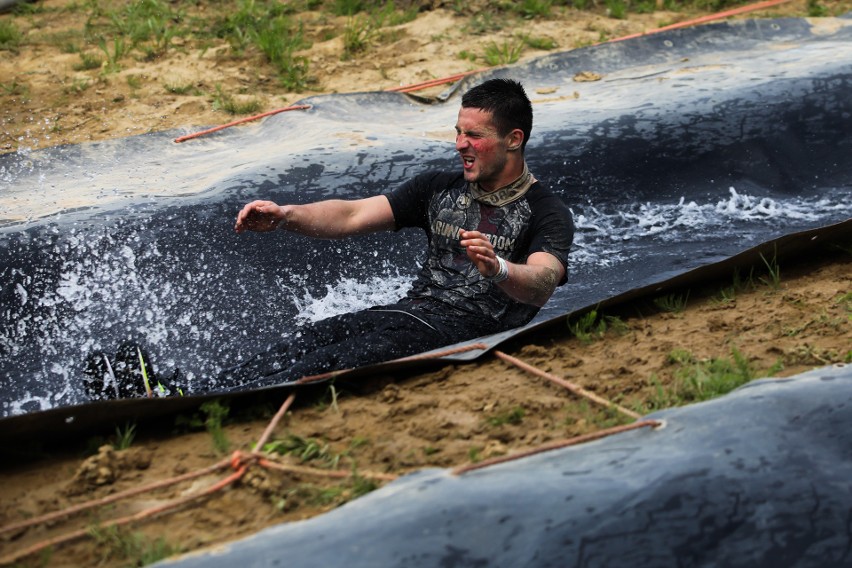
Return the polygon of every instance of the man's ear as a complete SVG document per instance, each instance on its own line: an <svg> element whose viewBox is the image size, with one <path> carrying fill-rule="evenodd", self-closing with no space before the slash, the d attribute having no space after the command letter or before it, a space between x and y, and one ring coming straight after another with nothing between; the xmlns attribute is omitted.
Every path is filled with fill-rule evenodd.
<svg viewBox="0 0 852 568"><path fill-rule="evenodd" d="M514 129L509 135L509 139L508 148L511 151L515 151L520 149L522 145L524 137L522 130L518 129Z"/></svg>

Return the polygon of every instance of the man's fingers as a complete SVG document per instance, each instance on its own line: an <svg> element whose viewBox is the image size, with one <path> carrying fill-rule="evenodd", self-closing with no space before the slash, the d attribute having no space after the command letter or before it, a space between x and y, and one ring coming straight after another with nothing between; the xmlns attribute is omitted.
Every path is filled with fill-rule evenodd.
<svg viewBox="0 0 852 568"><path fill-rule="evenodd" d="M275 228L277 221L276 213L277 211L277 205L272 202L266 201L255 201L245 205L238 215L235 226L236 232L240 233L249 230L254 230L267 231Z"/></svg>

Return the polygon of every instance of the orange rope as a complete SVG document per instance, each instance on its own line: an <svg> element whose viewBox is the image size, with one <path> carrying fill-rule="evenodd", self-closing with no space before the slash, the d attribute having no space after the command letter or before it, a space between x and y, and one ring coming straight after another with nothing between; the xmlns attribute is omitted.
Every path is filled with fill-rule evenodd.
<svg viewBox="0 0 852 568"><path fill-rule="evenodd" d="M671 30L700 24L741 14L768 8L791 1L792 0L769 0L728 10L721 12L666 26L647 32L642 32L617 38L609 41L612 42L617 42Z"/></svg>
<svg viewBox="0 0 852 568"><path fill-rule="evenodd" d="M106 528L122 526L137 521L152 517L158 514L176 509L183 505L200 498L208 496L237 481L245 474L247 468L244 464L239 470L209 487L203 491L159 506L144 510L134 515L124 517L107 522L99 524L97 528ZM30 547L7 556L0 559L0 564L11 564L23 558L51 547L72 542L91 535L92 530L88 528L75 531L47 540L38 543Z"/></svg>
<svg viewBox="0 0 852 568"><path fill-rule="evenodd" d="M507 462L554 450L581 444L616 434L640 428L660 426L661 422L653 420L647 420L611 428L544 445L533 449L508 456L502 456L455 468L450 472L454 475L460 475L464 473L498 464Z"/></svg>
<svg viewBox="0 0 852 568"><path fill-rule="evenodd" d="M415 355L399 359L396 361L410 361L436 359L442 357L465 352L477 350L487 350L489 345L482 343L475 343L467 345L435 352Z"/></svg>
<svg viewBox="0 0 852 568"><path fill-rule="evenodd" d="M209 474L224 468L230 464L230 460L226 459L208 467L141 487L114 494L104 498L83 503L66 509L30 519L22 522L0 528L0 534L24 529L36 525L60 519L84 511L111 503L135 495L152 491Z"/></svg>
<svg viewBox="0 0 852 568"><path fill-rule="evenodd" d="M420 83L386 89L389 92L400 92L407 93L459 80L470 75L489 70L491 68L484 68L460 73L450 76L444 78L434 79Z"/></svg>
<svg viewBox="0 0 852 568"><path fill-rule="evenodd" d="M295 110L305 110L311 108L311 105L293 105L291 106L270 111L241 119L225 124L221 125L202 131L182 136L175 139L174 142L179 143L228 128L234 126L283 112Z"/></svg>
<svg viewBox="0 0 852 568"><path fill-rule="evenodd" d="M495 351L495 356L528 372L548 380L565 388L574 393L600 405L608 408L612 408L632 418L637 419L641 418L640 414L607 400L564 379L543 371L516 358L499 351Z"/></svg>
<svg viewBox="0 0 852 568"><path fill-rule="evenodd" d="M263 447L267 442L278 423L292 404L295 399L295 393L291 393L282 405L279 410L267 426L257 443L253 452L255 454L259 454L262 450Z"/></svg>
<svg viewBox="0 0 852 568"><path fill-rule="evenodd" d="M391 362L398 361L396 362L437 359L446 356L474 350L488 350L488 345L481 343L476 343L468 345L435 352L430 352L397 359ZM303 385L330 379L353 370L354 369L341 369L321 374L302 377L292 384Z"/></svg>

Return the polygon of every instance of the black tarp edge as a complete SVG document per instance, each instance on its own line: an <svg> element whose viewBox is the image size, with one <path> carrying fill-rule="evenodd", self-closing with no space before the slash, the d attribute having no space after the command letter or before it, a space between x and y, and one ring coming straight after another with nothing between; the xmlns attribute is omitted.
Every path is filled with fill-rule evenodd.
<svg viewBox="0 0 852 568"><path fill-rule="evenodd" d="M471 362L504 343L520 341L533 334L547 331L565 325L566 318L597 308L610 308L643 298L664 294L670 291L726 277L736 269L762 263L761 255L794 264L796 257L832 243L842 244L852 240L852 219L815 229L790 234L762 243L724 260L695 268L660 281L641 286L586 307L525 327L450 346L438 352L475 343L485 343L488 348L432 359L403 359L354 369L340 374L336 380L348 380L428 370L452 363ZM174 416L197 409L203 402L216 399L235 401L269 400L279 394L282 403L286 392L296 387L291 384L245 392L219 393L181 397L100 401L0 418L0 442L8 446L26 445L28 440L50 438L55 441L112 428L116 424L130 422L155 423L169 420L170 426Z"/></svg>
<svg viewBox="0 0 852 568"><path fill-rule="evenodd" d="M840 428L847 419L852 366L837 363L783 379L759 379L713 400L658 411L645 418L662 421L660 426L635 430L523 457L455 476L450 469L428 468L405 475L368 495L311 519L277 524L238 540L164 560L156 566L295 566L706 566L848 566L848 527L848 446L836 435L819 435L812 444L804 443L822 429ZM831 468L825 460L842 460Z"/></svg>

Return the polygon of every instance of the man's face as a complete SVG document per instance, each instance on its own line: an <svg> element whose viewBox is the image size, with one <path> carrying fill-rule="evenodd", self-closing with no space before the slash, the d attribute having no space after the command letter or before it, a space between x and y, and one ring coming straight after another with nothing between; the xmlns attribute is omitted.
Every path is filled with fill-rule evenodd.
<svg viewBox="0 0 852 568"><path fill-rule="evenodd" d="M475 108L464 108L460 109L456 126L456 148L461 157L465 180L469 182L477 182L483 190L490 191L512 182L515 176L507 170L509 136L501 136L492 120L492 113Z"/></svg>

